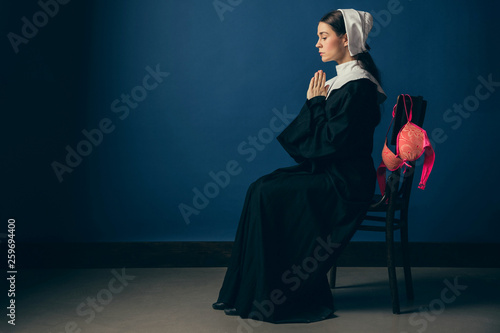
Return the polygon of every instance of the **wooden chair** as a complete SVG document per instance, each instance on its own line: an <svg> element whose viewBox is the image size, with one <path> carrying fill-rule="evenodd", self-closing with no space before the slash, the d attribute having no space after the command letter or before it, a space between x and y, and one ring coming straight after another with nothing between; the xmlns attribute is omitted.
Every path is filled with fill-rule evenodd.
<svg viewBox="0 0 500 333"><path fill-rule="evenodd" d="M399 169L389 174L387 181L386 192L384 196L380 195L375 195L364 220L358 227L357 230L385 232L386 240L386 248L387 264L391 294L393 313L400 314L400 307L395 265L394 235L394 231L400 230L402 255L406 289L406 295L409 301L414 299L408 243L408 210L415 167L415 162L409 162L412 168L407 168L405 174ZM397 101L397 107L396 116L394 120L391 144L395 145L399 130L406 124L407 120L404 108L403 100L400 95ZM413 105L412 122L421 127L423 124L427 102L420 96L416 97L412 96ZM335 289L337 267L336 262L330 271L330 287ZM411 104L407 96L405 97L408 111ZM385 216L370 215L375 212L384 213ZM371 225L366 225L364 221L373 221ZM396 211L399 211L399 218L396 218Z"/></svg>

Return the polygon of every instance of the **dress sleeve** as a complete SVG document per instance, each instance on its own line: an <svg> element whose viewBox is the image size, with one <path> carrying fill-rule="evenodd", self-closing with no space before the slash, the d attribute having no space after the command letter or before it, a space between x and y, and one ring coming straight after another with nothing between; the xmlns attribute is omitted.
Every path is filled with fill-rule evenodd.
<svg viewBox="0 0 500 333"><path fill-rule="evenodd" d="M366 107L365 102L368 99L364 95L363 89L344 89L344 91L338 91L337 94L341 94L338 103L327 103L325 96L318 96L306 101L299 114L284 130L277 138L280 143L283 147L294 160L299 163L307 159L313 159L336 155L345 154L349 147L347 143L356 126L356 122L363 122L363 112Z"/></svg>

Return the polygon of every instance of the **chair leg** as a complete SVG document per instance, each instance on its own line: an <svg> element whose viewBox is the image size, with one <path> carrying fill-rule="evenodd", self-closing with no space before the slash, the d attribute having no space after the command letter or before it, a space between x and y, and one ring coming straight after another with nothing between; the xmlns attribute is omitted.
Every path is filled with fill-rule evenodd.
<svg viewBox="0 0 500 333"><path fill-rule="evenodd" d="M387 225L386 234L387 264L391 294L392 304L394 314L400 314L400 309L399 298L397 281L395 265L394 250L394 210L389 207L387 216L386 227Z"/></svg>
<svg viewBox="0 0 500 333"><path fill-rule="evenodd" d="M337 267L336 262L335 262L330 270L330 288L333 289L336 287L336 275Z"/></svg>
<svg viewBox="0 0 500 333"><path fill-rule="evenodd" d="M414 293L412 279L410 257L409 253L408 234L408 229L407 216L406 212L401 211L401 223L400 227L401 239L401 243L403 259L404 274L405 278L406 295L408 300L414 300Z"/></svg>

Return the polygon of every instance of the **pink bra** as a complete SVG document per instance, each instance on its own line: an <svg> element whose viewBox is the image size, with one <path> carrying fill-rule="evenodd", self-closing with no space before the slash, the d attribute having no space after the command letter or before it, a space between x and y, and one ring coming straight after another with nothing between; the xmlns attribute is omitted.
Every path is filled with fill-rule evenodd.
<svg viewBox="0 0 500 333"><path fill-rule="evenodd" d="M408 120L406 124L402 127L398 134L396 144L396 156L387 146L387 137L396 113L398 102L393 109L393 118L387 132L382 154L382 161L377 170L377 175L379 186L383 196L385 192L386 182L386 168L393 172L404 165L411 167L407 162L417 160L421 155L425 153L423 169L420 182L418 188L424 190L428 178L431 172L435 158L435 153L431 145L426 131L411 122L413 102L409 95L401 95L403 100L406 116ZM405 96L408 96L411 102L409 117L408 115Z"/></svg>

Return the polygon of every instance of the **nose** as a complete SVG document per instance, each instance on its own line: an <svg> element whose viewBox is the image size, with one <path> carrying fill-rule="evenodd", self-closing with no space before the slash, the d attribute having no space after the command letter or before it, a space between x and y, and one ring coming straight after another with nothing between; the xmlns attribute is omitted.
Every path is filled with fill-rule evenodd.
<svg viewBox="0 0 500 333"><path fill-rule="evenodd" d="M319 40L318 41L316 45L314 45L318 48L321 48L322 46Z"/></svg>

